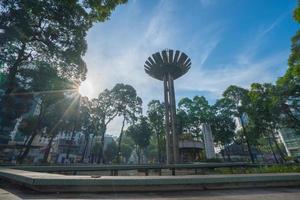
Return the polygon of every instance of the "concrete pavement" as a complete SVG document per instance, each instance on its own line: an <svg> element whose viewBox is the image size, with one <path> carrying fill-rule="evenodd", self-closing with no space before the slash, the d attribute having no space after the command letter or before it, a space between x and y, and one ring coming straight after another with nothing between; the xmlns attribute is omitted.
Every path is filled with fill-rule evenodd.
<svg viewBox="0 0 300 200"><path fill-rule="evenodd" d="M253 200L300 200L300 188L275 188L253 189L242 189L220 190L197 191L171 192L130 193L82 193L84 194L76 193L63 193L53 194L37 193L32 191L20 190L17 188L13 188L11 186L6 190L0 189L0 200L16 200L23 199L27 200L32 199L43 199L47 200L54 199L117 199L143 199L147 200L151 199L162 200L174 200L178 199L189 200Z"/></svg>

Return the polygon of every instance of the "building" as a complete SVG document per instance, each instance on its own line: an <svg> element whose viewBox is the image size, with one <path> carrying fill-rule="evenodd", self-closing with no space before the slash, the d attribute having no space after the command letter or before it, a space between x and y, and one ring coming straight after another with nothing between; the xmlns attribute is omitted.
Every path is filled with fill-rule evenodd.
<svg viewBox="0 0 300 200"><path fill-rule="evenodd" d="M193 162L198 161L202 159L201 156L204 149L204 145L203 142L190 139L180 139L179 142L179 152L180 162L185 163L189 162Z"/></svg>
<svg viewBox="0 0 300 200"><path fill-rule="evenodd" d="M60 132L56 137L53 142L53 144L51 149L50 156L49 160L52 162L59 163L73 163L79 161L82 155L81 154L81 150L82 140L79 139L83 136L80 132L76 132L73 136L73 139L70 133L68 133Z"/></svg>
<svg viewBox="0 0 300 200"><path fill-rule="evenodd" d="M202 125L203 139L204 143L206 159L211 159L216 158L215 151L214 142L212 133L211 129L210 124L205 123L203 124Z"/></svg>
<svg viewBox="0 0 300 200"><path fill-rule="evenodd" d="M225 146L220 152L224 160L231 161L246 161L250 159L249 156L249 154L247 146L243 144L232 143L232 144ZM251 148L252 154L253 152L254 159L259 159L259 160L263 159L263 157L262 153L258 151L255 147L252 146Z"/></svg>
<svg viewBox="0 0 300 200"><path fill-rule="evenodd" d="M281 139L283 142L285 148L288 155L288 156L299 157L300 157L300 133L298 133L294 130L292 129L284 128L279 131L279 136L280 134Z"/></svg>

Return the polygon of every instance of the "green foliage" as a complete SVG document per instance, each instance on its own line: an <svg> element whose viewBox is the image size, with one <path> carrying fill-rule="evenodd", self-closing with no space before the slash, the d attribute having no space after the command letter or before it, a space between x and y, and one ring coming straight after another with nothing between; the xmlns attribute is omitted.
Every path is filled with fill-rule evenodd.
<svg viewBox="0 0 300 200"><path fill-rule="evenodd" d="M156 132L160 136L164 134L164 105L158 100L153 100L148 103L148 108L147 113L151 129Z"/></svg>
<svg viewBox="0 0 300 200"><path fill-rule="evenodd" d="M164 119L164 105L158 100L153 100L148 103L148 108L147 113L150 127L153 133L155 133L156 134L152 136L152 140L151 150L149 150L149 154L153 155L155 152L157 156L157 160L160 164L163 160L162 159L162 153L165 152L165 138ZM154 144L156 140L156 149L154 145ZM153 158L156 156L152 156Z"/></svg>
<svg viewBox="0 0 300 200"><path fill-rule="evenodd" d="M1 34L0 49L1 80L0 89L4 90L5 95L0 102L0 118L4 118L1 123L2 127L12 127L15 119L28 111L24 108L31 106L24 100L25 95L30 87L29 82L39 76L38 72L40 67L45 63L55 70L60 78L69 80L78 86L81 81L85 79L87 70L83 57L87 48L85 37L88 30L94 22L105 21L109 16L115 7L126 2L126 0L119 0L99 1L89 0L59 1L53 0L49 1L39 0L4 0L0 2L0 21L1 27L5 32ZM40 93L39 87L31 90L32 91L38 90ZM43 79L37 83L43 85ZM25 102L21 106L19 102ZM19 99L21 94L23 99ZM29 94L25 97L30 98ZM18 109L22 106L23 110ZM17 95L11 96L12 93Z"/></svg>
<svg viewBox="0 0 300 200"><path fill-rule="evenodd" d="M115 159L117 156L118 151L116 142L113 139L112 143L109 143L106 148L104 152L105 152L105 159L107 163L112 163Z"/></svg>
<svg viewBox="0 0 300 200"><path fill-rule="evenodd" d="M126 129L126 134L130 137L131 137L134 142L139 148L144 149L150 144L150 138L152 134L149 123L147 122L145 117L141 117L139 120L139 122L133 125L129 126L127 130Z"/></svg>
<svg viewBox="0 0 300 200"><path fill-rule="evenodd" d="M102 143L98 141L96 141L93 145L91 149L91 153L95 155L97 155L102 149Z"/></svg>
<svg viewBox="0 0 300 200"><path fill-rule="evenodd" d="M281 111L284 116L283 124L288 127L300 130L300 114L299 116L300 110L300 30L298 30L293 38L292 37L291 53L289 57L288 62L289 67L283 77L280 77L277 81L276 85L279 93L278 96L282 98L281 105ZM298 0L297 6L294 12L294 17L297 22L300 23L300 3Z"/></svg>
<svg viewBox="0 0 300 200"><path fill-rule="evenodd" d="M141 106L142 104L142 99L138 96L137 95L136 90L130 85L120 83L115 85L111 91L115 102L115 105L114 105L117 110L118 114L124 118L126 122L131 123L137 120L137 114L141 114L142 110Z"/></svg>
<svg viewBox="0 0 300 200"><path fill-rule="evenodd" d="M196 139L200 140L201 138L201 127L202 123L210 123L213 117L213 113L211 108L204 96L198 97L200 96L196 96L192 99L186 98L181 99L178 104L178 121L181 122L179 129L181 129L186 133L191 133Z"/></svg>
<svg viewBox="0 0 300 200"><path fill-rule="evenodd" d="M268 84L261 84L255 83L251 85L251 89L249 93L249 95L251 102L251 107L254 109L249 110L248 113L250 117L257 129L261 129L261 133L266 133L272 131L279 128L280 116L279 100L277 97L276 91L276 87L274 85Z"/></svg>
<svg viewBox="0 0 300 200"><path fill-rule="evenodd" d="M140 165L140 161L142 154L143 154L145 149L149 146L152 133L149 123L147 122L147 118L143 117L142 116L139 120L139 122L128 127L127 131L126 129L126 134L133 140L136 147L136 152L138 156L138 162Z"/></svg>
<svg viewBox="0 0 300 200"><path fill-rule="evenodd" d="M115 102L114 106L117 110L118 115L122 117L123 119L122 125L119 138L118 151L119 156L118 161L121 162L121 147L124 130L125 124L128 123L132 124L133 123L137 120L137 116L141 114L142 112L142 99L138 96L137 95L136 90L130 85L120 83L115 85L113 89L111 90L113 98Z"/></svg>
<svg viewBox="0 0 300 200"><path fill-rule="evenodd" d="M71 78L83 80L85 78L86 68L85 64L82 58L87 48L85 38L87 30L91 27L93 22L103 21L107 20L111 13L118 5L126 2L126 0L119 0L99 1L92 0L78 1L54 1L32 0L5 0L0 3L1 12L0 23L5 31L1 45L0 57L2 62L9 68L17 64L19 68L27 65L27 61L31 62L31 67L35 66L35 61L45 61L51 64L61 71L59 72Z"/></svg>
<svg viewBox="0 0 300 200"><path fill-rule="evenodd" d="M125 159L126 163L127 163L135 147L134 142L131 137L130 137L125 134L122 142L121 147L122 151L121 152L121 156Z"/></svg>
<svg viewBox="0 0 300 200"><path fill-rule="evenodd" d="M223 92L223 97L227 99L229 100L227 101L231 101L231 107L232 111L231 111L236 117L241 118L243 114L243 113L247 113L249 104L249 101L248 90L237 86L231 85Z"/></svg>
<svg viewBox="0 0 300 200"><path fill-rule="evenodd" d="M19 131L22 132L23 135L28 137L29 136L35 131L38 123L37 117L32 115L30 115L28 116L22 120L18 128Z"/></svg>
<svg viewBox="0 0 300 200"><path fill-rule="evenodd" d="M230 99L223 98L218 100L217 101L213 107L214 115L210 123L211 125L212 132L214 136L214 140L222 145L230 144L234 140L236 125L234 120L233 103Z"/></svg>
<svg viewBox="0 0 300 200"><path fill-rule="evenodd" d="M93 99L91 102L91 115L95 129L101 137L104 133L105 135L107 125L118 115L118 111L116 108L116 102L113 95L111 91L106 89L98 95L98 98Z"/></svg>
<svg viewBox="0 0 300 200"><path fill-rule="evenodd" d="M252 163L254 163L255 162L253 153L252 152L251 145L255 144L259 138L256 134L253 134L253 132L248 130L249 128L249 121L248 117L249 113L252 108L250 107L251 103L250 102L249 91L246 89L237 86L231 85L224 91L223 96L229 103L230 101L230 112L238 119L241 124L241 131L240 138L240 142L242 143L246 142L248 150Z"/></svg>
<svg viewBox="0 0 300 200"><path fill-rule="evenodd" d="M298 0L298 5L295 9L294 14L294 19L298 22L300 23L300 1Z"/></svg>

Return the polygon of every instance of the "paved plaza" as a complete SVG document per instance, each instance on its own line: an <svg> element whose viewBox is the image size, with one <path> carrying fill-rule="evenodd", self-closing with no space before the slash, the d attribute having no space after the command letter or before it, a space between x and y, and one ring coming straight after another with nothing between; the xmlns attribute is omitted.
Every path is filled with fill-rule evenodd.
<svg viewBox="0 0 300 200"><path fill-rule="evenodd" d="M224 190L196 191L172 192L161 192L157 193L153 192L149 193L95 193L85 193L81 194L75 193L53 194L38 193L28 190L21 189L12 185L5 185L1 184L4 189L0 189L0 198L1 200L36 199L103 199L159 199L163 200L172 199L172 200L179 199L193 200L197 199L202 200L256 200L299 200L300 194L300 188L285 188L287 187L279 188L244 189Z"/></svg>

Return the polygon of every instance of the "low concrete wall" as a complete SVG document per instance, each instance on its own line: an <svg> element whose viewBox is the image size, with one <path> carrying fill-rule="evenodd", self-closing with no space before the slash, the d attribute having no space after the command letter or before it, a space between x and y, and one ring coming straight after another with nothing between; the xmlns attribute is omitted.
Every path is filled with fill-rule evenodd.
<svg viewBox="0 0 300 200"><path fill-rule="evenodd" d="M148 165L72 165L47 165L43 166L25 165L3 166L3 167L7 168L24 170L28 171L45 172L57 172L80 171L99 171L122 170L135 170L168 169L209 169L229 167L257 167L261 165L239 162L235 163L206 163L184 164L178 164L160 165L156 164Z"/></svg>
<svg viewBox="0 0 300 200"><path fill-rule="evenodd" d="M300 186L300 173L267 174L247 174L225 175L204 175L182 176L104 176L100 177L82 176L69 176L57 174L42 173L11 169L0 169L0 177L17 183L41 192L98 192L135 191L159 191L182 190L220 189L233 188L262 187L295 186Z"/></svg>

